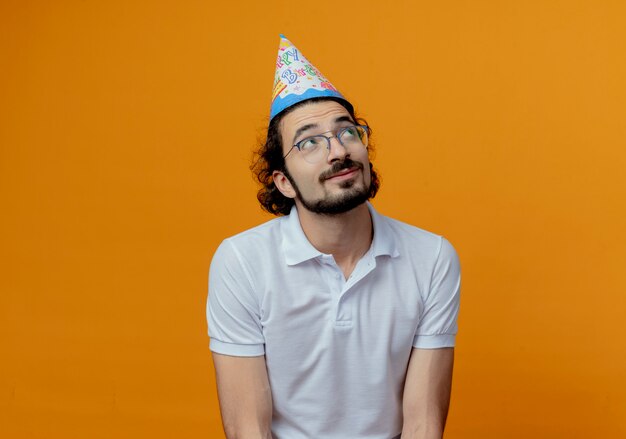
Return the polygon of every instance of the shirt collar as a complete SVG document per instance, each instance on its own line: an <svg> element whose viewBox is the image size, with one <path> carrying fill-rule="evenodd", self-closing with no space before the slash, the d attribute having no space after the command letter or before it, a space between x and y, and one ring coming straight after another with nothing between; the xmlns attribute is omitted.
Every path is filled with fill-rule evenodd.
<svg viewBox="0 0 626 439"><path fill-rule="evenodd" d="M323 255L323 253L317 250L309 241L303 231L298 216L297 209L294 204L291 209L290 213L287 217L283 217L281 222L282 242L282 247L287 265L295 265ZM395 237L390 227L387 223L386 218L376 212L371 203L367 202L368 209L372 218L374 233L372 244L370 249L374 257L382 255L388 255L394 257L399 255L396 244Z"/></svg>
<svg viewBox="0 0 626 439"><path fill-rule="evenodd" d="M302 229L295 204L291 209L290 213L287 217L283 217L281 222L282 242L282 247L285 257L287 265L295 265L322 255L322 253L313 247L306 237Z"/></svg>
<svg viewBox="0 0 626 439"><path fill-rule="evenodd" d="M373 241L371 247L374 257L385 255L393 257L399 256L399 252L396 243L395 236L389 224L389 219L379 214L369 202L367 202L367 206L370 212L372 219L374 231Z"/></svg>

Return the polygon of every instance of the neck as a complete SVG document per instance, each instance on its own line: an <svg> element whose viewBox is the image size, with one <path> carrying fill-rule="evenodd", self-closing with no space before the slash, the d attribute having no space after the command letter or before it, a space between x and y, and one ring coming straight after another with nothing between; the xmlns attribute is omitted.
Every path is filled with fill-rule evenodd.
<svg viewBox="0 0 626 439"><path fill-rule="evenodd" d="M296 205L301 226L307 238L316 249L323 253L332 254L336 262L342 270L347 279L359 260L368 250L373 238L372 218L366 204L364 203L345 213L336 215L321 215L309 211L296 201Z"/></svg>

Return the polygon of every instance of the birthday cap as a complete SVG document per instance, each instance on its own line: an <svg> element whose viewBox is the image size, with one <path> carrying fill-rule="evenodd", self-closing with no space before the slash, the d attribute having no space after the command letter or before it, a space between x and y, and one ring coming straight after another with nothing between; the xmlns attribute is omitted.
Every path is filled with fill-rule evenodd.
<svg viewBox="0 0 626 439"><path fill-rule="evenodd" d="M270 114L270 120L287 108L299 102L313 98L324 97L337 98L352 106L345 98L302 54L285 36L281 34L276 67Z"/></svg>

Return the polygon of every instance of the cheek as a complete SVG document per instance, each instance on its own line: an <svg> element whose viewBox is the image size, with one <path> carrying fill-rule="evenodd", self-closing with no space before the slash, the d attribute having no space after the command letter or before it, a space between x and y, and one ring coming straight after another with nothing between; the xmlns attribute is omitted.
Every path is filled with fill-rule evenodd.
<svg viewBox="0 0 626 439"><path fill-rule="evenodd" d="M364 178L366 186L369 186L371 183L371 171L369 162L367 162L367 163L364 167Z"/></svg>
<svg viewBox="0 0 626 439"><path fill-rule="evenodd" d="M358 159L363 165L363 175L364 181L368 186L371 182L371 167L368 154L367 155L367 151L363 156L364 157L359 157Z"/></svg>
<svg viewBox="0 0 626 439"><path fill-rule="evenodd" d="M310 192L315 186L319 185L319 176L323 170L304 168L304 169L295 167L294 172L290 173L293 179L298 188L301 192L306 193Z"/></svg>

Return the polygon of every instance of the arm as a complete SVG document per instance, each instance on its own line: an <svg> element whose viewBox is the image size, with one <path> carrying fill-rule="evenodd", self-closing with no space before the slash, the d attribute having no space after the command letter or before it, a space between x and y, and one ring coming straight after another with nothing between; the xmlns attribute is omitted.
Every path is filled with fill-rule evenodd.
<svg viewBox="0 0 626 439"><path fill-rule="evenodd" d="M450 398L454 352L454 348L426 349L413 348L408 365L403 398L403 413L404 421L401 439L442 439L447 416Z"/></svg>
<svg viewBox="0 0 626 439"><path fill-rule="evenodd" d="M460 292L460 269L459 260L455 250L448 241L442 238L441 243L434 267L429 290L425 299L423 312L415 336L406 375L403 400L403 413L404 421L402 439L441 439L443 435L450 399L455 340Z"/></svg>
<svg viewBox="0 0 626 439"><path fill-rule="evenodd" d="M272 439L271 431L272 403L271 393L264 356L248 357L237 357L218 354L214 352L213 355L221 414L225 433L228 439Z"/></svg>
<svg viewBox="0 0 626 439"><path fill-rule="evenodd" d="M207 318L212 355L216 374L216 380L224 430L228 439L271 439L270 425L272 416L272 401L264 353L264 339L261 322L260 307L250 268L232 243L225 240L218 248L212 260L209 276L209 294L207 304Z"/></svg>

